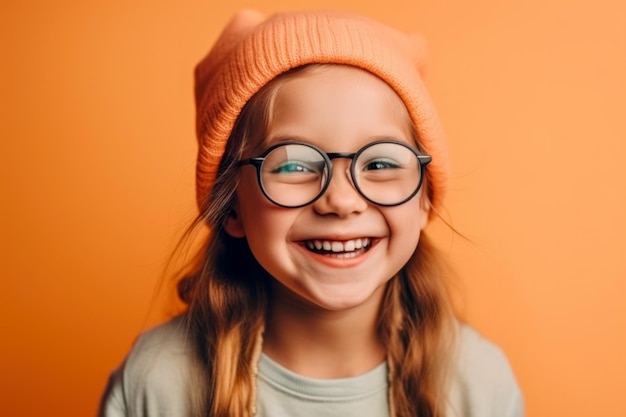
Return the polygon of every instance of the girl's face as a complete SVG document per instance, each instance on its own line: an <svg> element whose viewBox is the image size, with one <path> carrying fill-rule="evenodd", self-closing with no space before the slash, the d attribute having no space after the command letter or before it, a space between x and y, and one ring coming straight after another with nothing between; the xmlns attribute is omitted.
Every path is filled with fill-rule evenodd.
<svg viewBox="0 0 626 417"><path fill-rule="evenodd" d="M257 261L280 283L278 297L285 296L325 310L343 310L365 305L378 305L384 284L406 264L417 246L421 231L428 221L428 208L420 193L404 204L393 207L381 207L368 202L355 190L348 173L350 159L332 159L333 176L325 193L312 204L298 208L282 208L272 203L263 195L257 180L255 168L250 165L242 166L234 213L225 223L225 230L234 237L245 237ZM402 102L390 87L378 78L360 69L335 65L301 73L282 82L275 98L271 123L261 150L284 140L295 140L312 144L327 152L355 152L368 143L383 139L394 139L414 146L407 112Z"/></svg>

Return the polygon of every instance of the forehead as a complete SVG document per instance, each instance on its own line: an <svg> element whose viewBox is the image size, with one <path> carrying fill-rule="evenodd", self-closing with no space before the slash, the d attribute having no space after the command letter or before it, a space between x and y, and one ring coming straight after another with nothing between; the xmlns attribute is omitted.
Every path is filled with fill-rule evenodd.
<svg viewBox="0 0 626 417"><path fill-rule="evenodd" d="M412 142L412 129L409 115L402 101L391 87L373 74L357 68L340 65L323 65L300 71L278 80L272 103L266 144L270 144L278 138L286 138L310 140L320 140L333 139L336 144L347 142L358 142L362 145L374 139L386 137Z"/></svg>

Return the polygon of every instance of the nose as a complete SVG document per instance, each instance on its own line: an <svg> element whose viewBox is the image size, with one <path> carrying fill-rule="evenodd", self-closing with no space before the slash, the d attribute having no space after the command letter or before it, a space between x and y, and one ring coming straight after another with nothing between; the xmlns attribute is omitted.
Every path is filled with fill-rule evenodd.
<svg viewBox="0 0 626 417"><path fill-rule="evenodd" d="M333 214L339 217L347 217L353 214L359 213L367 209L368 205L367 201L362 197L353 184L349 171L351 161L347 159L339 159L333 161L333 174L329 185L324 194L313 203L313 209L319 214L326 215Z"/></svg>

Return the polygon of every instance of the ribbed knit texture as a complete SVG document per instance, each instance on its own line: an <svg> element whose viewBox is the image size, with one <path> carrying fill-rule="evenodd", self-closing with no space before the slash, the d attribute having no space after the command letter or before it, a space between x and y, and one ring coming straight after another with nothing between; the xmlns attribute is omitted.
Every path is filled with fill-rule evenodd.
<svg viewBox="0 0 626 417"><path fill-rule="evenodd" d="M425 44L419 36L405 34L368 18L351 14L331 12L305 12L276 14L266 20L260 13L250 10L241 10L228 24L210 52L196 67L197 136L199 144L196 178L198 204L201 210L205 207L227 142L237 118L247 101L266 84L279 75L289 70L306 64L319 63L345 64L369 71L387 83L404 102L417 130L419 144L433 159L427 170L427 178L431 191L431 203L436 209L440 206L444 197L448 168L448 158L445 140L437 114L419 72L424 66Z"/></svg>

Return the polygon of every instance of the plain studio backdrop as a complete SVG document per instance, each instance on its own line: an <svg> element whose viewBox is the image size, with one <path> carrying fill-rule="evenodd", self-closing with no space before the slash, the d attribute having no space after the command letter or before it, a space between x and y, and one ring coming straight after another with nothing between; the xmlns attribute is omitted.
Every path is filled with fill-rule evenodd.
<svg viewBox="0 0 626 417"><path fill-rule="evenodd" d="M185 225L195 215L194 188L195 141L192 69L206 52L232 14L241 7L255 7L266 13L292 9L334 9L360 12L407 31L420 31L430 42L430 63L426 80L446 129L453 162L446 218L471 241L455 236L439 224L432 227L460 276L454 290L462 316L505 349L524 391L529 417L625 416L623 393L626 383L626 244L626 8L622 1L466 0L365 1L332 0L278 1L56 0L4 1L0 11L0 119L1 161L0 416L93 416L109 372L122 360L138 332L162 320L168 314L167 294L174 290L167 278L157 292L165 260Z"/></svg>

